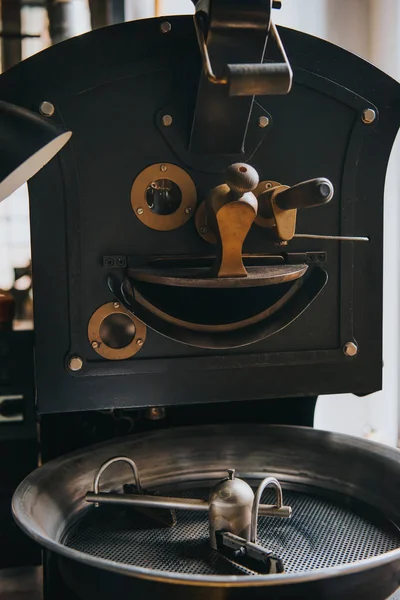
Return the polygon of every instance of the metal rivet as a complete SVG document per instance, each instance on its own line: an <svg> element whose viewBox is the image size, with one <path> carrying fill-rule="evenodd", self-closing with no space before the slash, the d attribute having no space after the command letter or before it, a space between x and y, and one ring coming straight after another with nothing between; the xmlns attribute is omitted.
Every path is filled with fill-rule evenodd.
<svg viewBox="0 0 400 600"><path fill-rule="evenodd" d="M373 108L368 108L364 110L362 115L362 119L365 124L370 124L374 122L376 118L376 112Z"/></svg>
<svg viewBox="0 0 400 600"><path fill-rule="evenodd" d="M74 356L69 359L68 366L71 371L78 371L82 369L83 365L83 359L78 356Z"/></svg>
<svg viewBox="0 0 400 600"><path fill-rule="evenodd" d="M95 348L99 348L100 344L99 342L95 341L94 340L91 344L92 348L97 349Z"/></svg>
<svg viewBox="0 0 400 600"><path fill-rule="evenodd" d="M162 33L168 33L170 32L172 27L170 22L166 21L165 21L160 25L160 29Z"/></svg>
<svg viewBox="0 0 400 600"><path fill-rule="evenodd" d="M151 407L146 410L145 414L145 418L152 420L159 420L165 418L166 414L166 409L163 407Z"/></svg>
<svg viewBox="0 0 400 600"><path fill-rule="evenodd" d="M163 172L167 171L168 168L167 165L162 164L160 167L160 170Z"/></svg>
<svg viewBox="0 0 400 600"><path fill-rule="evenodd" d="M47 101L43 101L40 105L39 109L41 114L44 116L49 117L53 116L55 112L55 108L53 104L51 102Z"/></svg>
<svg viewBox="0 0 400 600"><path fill-rule="evenodd" d="M344 345L343 350L344 354L347 356L352 357L356 356L358 352L358 348L356 344L353 342L348 342Z"/></svg>
<svg viewBox="0 0 400 600"><path fill-rule="evenodd" d="M201 226L200 229L200 233L204 235L208 233L208 228L205 226Z"/></svg>
<svg viewBox="0 0 400 600"><path fill-rule="evenodd" d="M119 308L120 306L119 302L114 302L113 305L114 308Z"/></svg>
<svg viewBox="0 0 400 600"><path fill-rule="evenodd" d="M258 119L258 125L260 128L264 128L268 126L270 122L270 119L266 116L260 116Z"/></svg>
<svg viewBox="0 0 400 600"><path fill-rule="evenodd" d="M265 185L265 189L271 189L273 186L274 185L270 182L267 182Z"/></svg>
<svg viewBox="0 0 400 600"><path fill-rule="evenodd" d="M187 207L185 210L185 214L189 215L190 213L191 215L192 209L191 207Z"/></svg>
<svg viewBox="0 0 400 600"><path fill-rule="evenodd" d="M140 207L137 209L137 214L142 215L144 213L144 209Z"/></svg>
<svg viewBox="0 0 400 600"><path fill-rule="evenodd" d="M171 125L173 120L171 115L167 114L165 114L164 116L163 114L162 121L163 125L167 127Z"/></svg>
<svg viewBox="0 0 400 600"><path fill-rule="evenodd" d="M144 342L143 339L139 338L136 340L136 344L139 346L142 346Z"/></svg>

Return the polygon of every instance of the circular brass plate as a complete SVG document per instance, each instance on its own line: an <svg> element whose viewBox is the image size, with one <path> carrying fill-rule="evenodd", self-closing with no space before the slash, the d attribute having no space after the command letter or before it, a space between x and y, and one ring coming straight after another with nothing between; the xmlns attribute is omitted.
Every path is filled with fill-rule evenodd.
<svg viewBox="0 0 400 600"><path fill-rule="evenodd" d="M109 360L122 360L130 358L138 352L143 347L146 337L146 327L144 323L135 317L117 302L111 302L103 305L96 310L91 317L88 324L88 339L93 349L101 356ZM104 343L100 335L100 329L103 322L106 318L113 314L123 314L129 317L135 326L135 334L131 342L126 346L119 348L113 348Z"/></svg>
<svg viewBox="0 0 400 600"><path fill-rule="evenodd" d="M136 178L132 186L131 193L131 202L132 208L137 218L145 225L153 229L160 231L168 231L176 229L185 224L191 217L194 213L197 200L197 194L195 185L188 173L176 165L169 163L156 163L144 169ZM182 197L180 206L172 214L164 215L153 213L146 200L146 192L151 182L162 178L169 179L175 183L180 189Z"/></svg>
<svg viewBox="0 0 400 600"><path fill-rule="evenodd" d="M213 244L217 244L217 240L214 234L210 229L208 225L207 216L206 205L204 200L199 206L196 212L195 218L195 222L196 228L200 236L206 241Z"/></svg>

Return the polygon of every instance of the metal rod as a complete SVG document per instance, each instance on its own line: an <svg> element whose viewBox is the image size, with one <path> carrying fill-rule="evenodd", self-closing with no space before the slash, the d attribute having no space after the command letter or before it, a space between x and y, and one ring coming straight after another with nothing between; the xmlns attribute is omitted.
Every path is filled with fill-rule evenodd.
<svg viewBox="0 0 400 600"><path fill-rule="evenodd" d="M283 498L282 489L279 482L276 478L272 477L267 477L261 482L256 491L253 503L251 514L250 539L251 542L256 543L257 541L257 525L258 517L260 513L260 506L261 496L264 490L268 487L273 487L276 489L277 507L278 509L282 508L283 504Z"/></svg>
<svg viewBox="0 0 400 600"><path fill-rule="evenodd" d="M155 496L128 494L87 492L85 499L88 503L105 504L116 504L143 507L165 508L197 511L206 512L209 510L209 504L206 500ZM278 507L275 505L268 505L260 504L258 512L259 516L264 516L286 518L291 517L291 508L287 506Z"/></svg>
<svg viewBox="0 0 400 600"><path fill-rule="evenodd" d="M219 78L214 74L209 56L207 47L206 42L203 31L199 22L197 13L195 13L193 18L194 22L195 30L202 58L204 72L210 82L216 84L227 84L228 82L227 78Z"/></svg>
<svg viewBox="0 0 400 600"><path fill-rule="evenodd" d="M143 493L143 489L141 484L139 472L136 465L133 460L127 457L114 457L104 463L100 468L94 480L93 488L95 493L99 494L99 484L101 476L107 468L113 464L120 462L126 463L131 467L135 480L136 488L141 495Z"/></svg>
<svg viewBox="0 0 400 600"><path fill-rule="evenodd" d="M132 505L140 507L146 507L163 508L189 510L206 512L209 508L209 502L198 499L177 498L171 497L155 496L126 494L98 493L88 492L85 497L87 502L111 504Z"/></svg>
<svg viewBox="0 0 400 600"><path fill-rule="evenodd" d="M368 242L371 240L367 237L351 236L342 236L328 235L306 234L296 234L292 237L296 238L313 239L333 240L340 241Z"/></svg>

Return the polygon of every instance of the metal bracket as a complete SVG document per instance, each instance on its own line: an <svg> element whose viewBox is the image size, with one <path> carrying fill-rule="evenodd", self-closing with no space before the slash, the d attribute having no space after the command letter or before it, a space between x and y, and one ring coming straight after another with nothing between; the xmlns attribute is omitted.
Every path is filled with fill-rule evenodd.
<svg viewBox="0 0 400 600"><path fill-rule="evenodd" d="M198 8L194 20L195 29L203 62L203 72L200 80L189 145L190 151L199 154L237 154L243 152L255 94L286 94L291 88L292 72L277 31L271 20L272 0L254 0L251 4L243 3L234 3L227 0L212 0L212 9L206 14ZM272 61L263 62L270 30L274 53L278 52L281 62Z"/></svg>

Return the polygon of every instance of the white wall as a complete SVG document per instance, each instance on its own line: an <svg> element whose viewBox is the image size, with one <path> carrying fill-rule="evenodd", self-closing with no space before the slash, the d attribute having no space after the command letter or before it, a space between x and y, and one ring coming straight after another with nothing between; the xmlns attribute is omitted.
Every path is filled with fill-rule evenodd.
<svg viewBox="0 0 400 600"><path fill-rule="evenodd" d="M317 407L315 423L316 427L372 438L395 446L398 440L399 396L399 267L398 263L400 222L399 201L400 181L397 167L400 157L400 142L398 138L392 154L385 187L385 264L384 287L384 390L363 399L350 395L320 397ZM400 2L396 0L301 0L283 0L283 10L274 12L275 20L280 24L307 32L335 43L365 58L394 77L400 80Z"/></svg>

